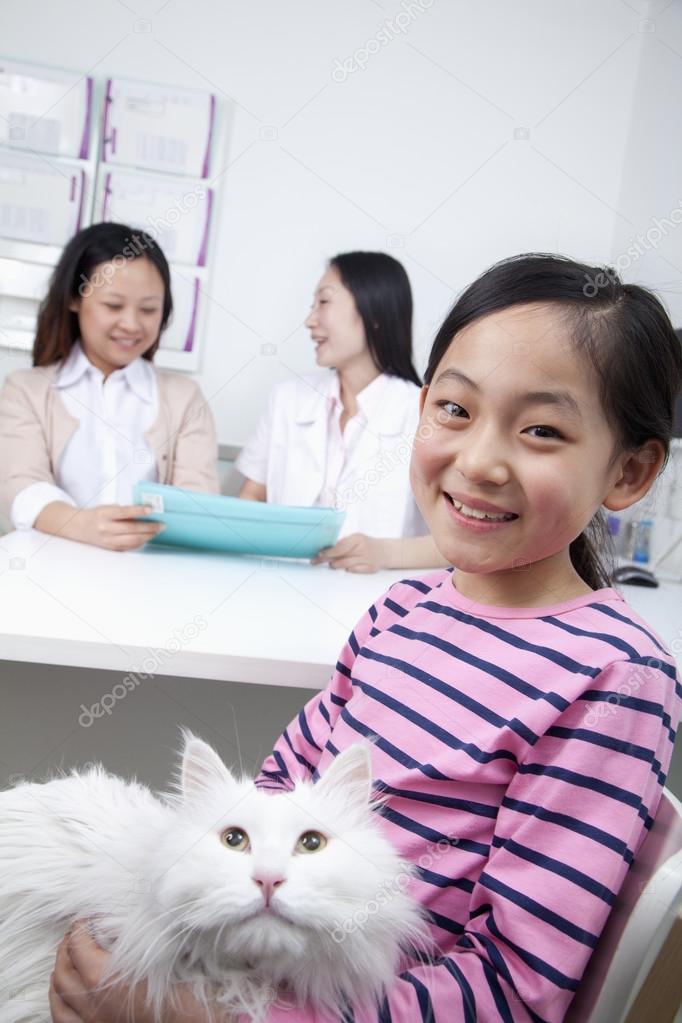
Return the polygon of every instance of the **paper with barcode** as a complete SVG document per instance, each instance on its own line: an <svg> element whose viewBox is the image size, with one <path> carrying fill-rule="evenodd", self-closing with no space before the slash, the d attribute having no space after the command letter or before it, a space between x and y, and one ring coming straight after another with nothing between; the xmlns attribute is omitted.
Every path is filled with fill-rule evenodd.
<svg viewBox="0 0 682 1023"><path fill-rule="evenodd" d="M105 101L105 130L103 142L103 157L106 163L203 178L208 176L216 97L209 93L117 78L108 80Z"/></svg>
<svg viewBox="0 0 682 1023"><path fill-rule="evenodd" d="M206 248L212 204L212 190L205 185L195 183L187 179L116 168L108 173L98 200L100 219L139 226L151 233L170 262L188 265L206 265Z"/></svg>
<svg viewBox="0 0 682 1023"><path fill-rule="evenodd" d="M28 151L82 159L88 159L93 79L75 71L66 71L20 62L1 59L0 64L0 145Z"/></svg>

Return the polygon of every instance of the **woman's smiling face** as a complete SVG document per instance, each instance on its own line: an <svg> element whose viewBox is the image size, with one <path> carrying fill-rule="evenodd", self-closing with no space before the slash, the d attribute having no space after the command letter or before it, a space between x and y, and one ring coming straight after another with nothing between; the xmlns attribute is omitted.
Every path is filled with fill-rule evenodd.
<svg viewBox="0 0 682 1023"><path fill-rule="evenodd" d="M371 360L366 340L364 325L351 292L343 283L336 267L330 266L318 283L311 310L305 322L316 348L316 360L318 365L338 369L343 369L359 361Z"/></svg>
<svg viewBox="0 0 682 1023"><path fill-rule="evenodd" d="M140 257L116 266L116 262L99 264L89 276L93 287L82 297L73 301L71 307L78 315L82 347L90 362L106 375L126 366L153 346L159 337L165 292L163 280L153 263L145 257Z"/></svg>
<svg viewBox="0 0 682 1023"><path fill-rule="evenodd" d="M541 302L510 307L473 321L456 336L435 371L431 385L422 391L422 412L411 464L411 481L418 505L441 552L456 569L457 588L485 603L513 603L517 594L538 592L538 603L550 604L586 589L569 562L568 547L589 522L621 474L615 437L600 406L597 375L572 345L568 319L562 308Z"/></svg>

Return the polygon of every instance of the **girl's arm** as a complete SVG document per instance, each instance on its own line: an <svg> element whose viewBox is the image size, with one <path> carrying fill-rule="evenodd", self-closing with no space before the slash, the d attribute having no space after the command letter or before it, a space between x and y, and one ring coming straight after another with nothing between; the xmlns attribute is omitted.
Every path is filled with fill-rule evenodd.
<svg viewBox="0 0 682 1023"><path fill-rule="evenodd" d="M671 757L682 692L673 665L643 657L639 662L623 661L610 665L586 686L585 698L572 703L537 740L510 783L500 808L490 849L471 896L469 917L460 931L452 920L453 946L431 965L415 964L397 976L379 1010L352 1006L348 1016L358 1023L417 1023L421 1021L531 1023L561 1023L572 999L630 865L654 818ZM311 1011L296 1010L296 1023L331 1023L331 1017ZM291 1010L276 1008L269 1013L266 1023L291 1023ZM292 746L299 748L300 738L292 735Z"/></svg>
<svg viewBox="0 0 682 1023"><path fill-rule="evenodd" d="M93 940L85 926L77 924L61 943L57 953L55 968L50 980L49 1003L53 1023L120 1023L125 1019L134 1019L135 1023L156 1023L155 1017L146 1007L144 987L134 989L121 985L104 986L103 990L98 990L111 956ZM218 1010L209 1015L188 989L177 989L177 1007L164 1009L164 1023L231 1023L231 1018L225 1013Z"/></svg>
<svg viewBox="0 0 682 1023"><path fill-rule="evenodd" d="M430 534L401 538L374 538L361 533L355 533L343 538L332 547L321 550L313 560L315 564L327 562L331 568L363 573L369 573L382 569L444 568L449 564L442 556Z"/></svg>
<svg viewBox="0 0 682 1023"><path fill-rule="evenodd" d="M318 764L324 751L335 723L346 703L352 697L351 670L358 652L369 636L379 612L390 590L378 599L359 620L341 651L334 672L326 688L312 698L289 724L277 742L271 755L266 757L255 783L262 789L291 790L297 780L315 778Z"/></svg>

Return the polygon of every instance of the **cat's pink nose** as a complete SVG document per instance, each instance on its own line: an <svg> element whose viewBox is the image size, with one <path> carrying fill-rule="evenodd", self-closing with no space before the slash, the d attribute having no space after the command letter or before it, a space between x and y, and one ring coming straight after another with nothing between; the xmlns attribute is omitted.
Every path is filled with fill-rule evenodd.
<svg viewBox="0 0 682 1023"><path fill-rule="evenodd" d="M285 879L279 876L262 874L253 876L254 882L260 887L266 906L270 903L275 889L281 885Z"/></svg>

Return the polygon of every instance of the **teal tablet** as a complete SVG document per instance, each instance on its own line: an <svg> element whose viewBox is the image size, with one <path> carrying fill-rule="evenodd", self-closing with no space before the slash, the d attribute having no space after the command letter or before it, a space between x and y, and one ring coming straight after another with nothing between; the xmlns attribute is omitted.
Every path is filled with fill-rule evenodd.
<svg viewBox="0 0 682 1023"><path fill-rule="evenodd" d="M136 483L133 493L133 502L154 509L145 519L164 523L166 528L149 543L256 555L297 558L312 558L323 548L336 543L345 512L326 507L298 507L278 505L192 491L153 482Z"/></svg>

